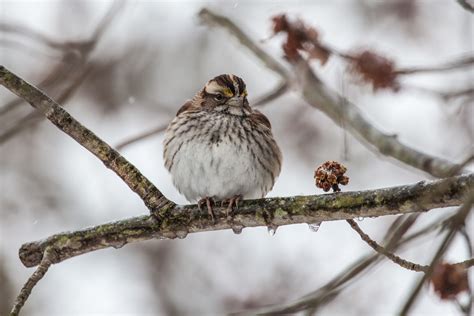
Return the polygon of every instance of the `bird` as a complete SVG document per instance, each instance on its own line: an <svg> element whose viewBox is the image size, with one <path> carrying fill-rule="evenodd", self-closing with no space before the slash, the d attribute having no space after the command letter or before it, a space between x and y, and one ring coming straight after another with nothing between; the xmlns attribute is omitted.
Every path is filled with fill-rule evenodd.
<svg viewBox="0 0 474 316"><path fill-rule="evenodd" d="M163 156L166 169L170 172L174 186L190 202L197 202L200 209L205 203L211 218L215 221L212 207L217 200L228 204L226 213L233 211L234 207L238 208L238 202L243 199L252 199L263 198L272 188L281 171L282 155L279 147L273 136L270 122L266 116L259 111L250 107L248 100L248 94L245 82L238 76L231 74L222 74L208 81L202 89L190 100L184 103L166 129L163 145Z"/></svg>

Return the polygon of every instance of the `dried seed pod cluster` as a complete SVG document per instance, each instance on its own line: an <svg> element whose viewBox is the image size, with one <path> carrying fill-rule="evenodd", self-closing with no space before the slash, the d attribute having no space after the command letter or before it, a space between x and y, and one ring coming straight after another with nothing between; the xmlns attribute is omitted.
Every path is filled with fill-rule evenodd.
<svg viewBox="0 0 474 316"><path fill-rule="evenodd" d="M431 277L431 282L435 291L441 299L453 299L461 292L465 291L469 291L469 286L467 270L463 267L459 265L455 265L447 263L440 263L435 266L435 268Z"/></svg>
<svg viewBox="0 0 474 316"><path fill-rule="evenodd" d="M334 192L340 191L339 185L347 185L349 181L348 177L343 174L348 170L343 165L335 161L327 161L318 167L315 171L314 175L316 186L322 189L326 192L332 188Z"/></svg>

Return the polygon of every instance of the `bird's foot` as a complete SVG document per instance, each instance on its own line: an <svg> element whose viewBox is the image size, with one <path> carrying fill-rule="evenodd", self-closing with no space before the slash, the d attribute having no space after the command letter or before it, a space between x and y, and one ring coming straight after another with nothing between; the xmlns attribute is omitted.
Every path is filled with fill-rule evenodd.
<svg viewBox="0 0 474 316"><path fill-rule="evenodd" d="M204 205L205 204L207 208L209 216L211 217L211 219L214 223L216 222L213 210L214 200L211 198L213 197L205 197L198 201L198 207L202 212L202 205Z"/></svg>
<svg viewBox="0 0 474 316"><path fill-rule="evenodd" d="M242 199L242 195L236 195L231 198L223 200L222 203L223 204L228 203L228 205L226 209L226 217L228 217L230 213L232 216L233 211L237 210L239 201Z"/></svg>

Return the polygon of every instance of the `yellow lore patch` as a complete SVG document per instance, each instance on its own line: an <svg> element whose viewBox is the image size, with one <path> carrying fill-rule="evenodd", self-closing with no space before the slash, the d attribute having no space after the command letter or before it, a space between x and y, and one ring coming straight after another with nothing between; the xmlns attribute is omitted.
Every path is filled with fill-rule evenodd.
<svg viewBox="0 0 474 316"><path fill-rule="evenodd" d="M222 90L222 94L223 92L224 96L229 97L233 97L234 95L231 90L232 89L226 88Z"/></svg>

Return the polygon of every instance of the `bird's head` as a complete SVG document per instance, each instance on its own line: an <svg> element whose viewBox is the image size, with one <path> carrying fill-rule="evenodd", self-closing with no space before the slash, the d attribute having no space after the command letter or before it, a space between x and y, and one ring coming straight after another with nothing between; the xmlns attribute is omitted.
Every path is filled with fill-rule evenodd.
<svg viewBox="0 0 474 316"><path fill-rule="evenodd" d="M247 99L247 91L245 83L240 77L230 74L223 74L209 80L202 90L201 95L203 101L202 105L211 110L226 112L237 115L242 115L246 112L248 107L249 107Z"/></svg>

